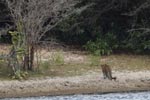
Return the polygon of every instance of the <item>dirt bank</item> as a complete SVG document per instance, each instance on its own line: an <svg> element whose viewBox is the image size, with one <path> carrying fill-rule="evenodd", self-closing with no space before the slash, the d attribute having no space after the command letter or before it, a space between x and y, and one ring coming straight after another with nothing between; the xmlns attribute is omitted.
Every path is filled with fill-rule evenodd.
<svg viewBox="0 0 150 100"><path fill-rule="evenodd" d="M140 72L113 72L115 77L116 75L117 77L117 81L104 80L100 74L95 72L88 72L87 74L80 76L60 78L62 77L49 78L51 77L31 79L23 81L16 81L18 80L10 81L1 81L0 84L0 96L1 98L8 97L17 97L34 96L53 95L75 94L86 93L99 93L116 92L133 91L146 90L150 90L150 72L148 71L144 71Z"/></svg>

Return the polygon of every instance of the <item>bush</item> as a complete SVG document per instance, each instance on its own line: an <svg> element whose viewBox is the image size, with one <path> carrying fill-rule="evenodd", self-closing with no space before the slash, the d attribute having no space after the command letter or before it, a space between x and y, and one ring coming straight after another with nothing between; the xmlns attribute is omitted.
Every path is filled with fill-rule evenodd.
<svg viewBox="0 0 150 100"><path fill-rule="evenodd" d="M126 43L125 48L127 48L134 52L135 53L147 53L150 49L150 43L149 36L150 38L149 34L145 34L140 32L133 32L129 34L129 38L125 41Z"/></svg>
<svg viewBox="0 0 150 100"><path fill-rule="evenodd" d="M17 70L14 74L14 76L12 76L12 79L16 79L21 80L29 78L28 77L28 72L24 72L24 71Z"/></svg>
<svg viewBox="0 0 150 100"><path fill-rule="evenodd" d="M106 55L104 54L109 55L112 51L112 50L109 46L109 44L105 41L101 39L97 39L96 41L91 41L91 40L87 42L88 43L84 46L86 50L90 51L92 54L97 55Z"/></svg>
<svg viewBox="0 0 150 100"><path fill-rule="evenodd" d="M84 45L84 48L88 51L95 55L110 55L113 51L114 48L115 50L118 46L117 39L116 41L116 36L112 33L107 33L106 35L102 36L102 35L97 38L96 41L93 41L91 40L86 43L86 45Z"/></svg>

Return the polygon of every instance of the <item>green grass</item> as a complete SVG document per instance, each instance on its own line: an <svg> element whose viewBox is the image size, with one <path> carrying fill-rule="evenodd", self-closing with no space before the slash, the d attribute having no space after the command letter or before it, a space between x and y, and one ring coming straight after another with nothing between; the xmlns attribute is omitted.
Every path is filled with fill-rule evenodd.
<svg viewBox="0 0 150 100"><path fill-rule="evenodd" d="M38 72L40 73L36 73L42 76L53 76L51 77L58 76L70 76L81 75L92 69L93 70L96 68L98 68L98 66L90 66L92 65L85 63L87 64L76 64L78 63L74 64L72 63L60 65L50 65L50 63L48 67L47 65L49 64L46 62L45 63L44 62L42 66L41 64L39 71Z"/></svg>
<svg viewBox="0 0 150 100"><path fill-rule="evenodd" d="M0 80L6 79L10 79L10 75L12 71L11 68L10 69L7 65L7 62L3 61L0 61Z"/></svg>
<svg viewBox="0 0 150 100"><path fill-rule="evenodd" d="M55 61L57 60L51 60L45 61L41 63L38 71L38 74L42 76L70 76L81 75L87 72L92 70L95 71L98 69L100 70L100 57L96 56L90 55L87 56L87 61L83 63L79 63L75 62L64 63L64 59L63 57L59 57L57 53L57 57L56 55L55 57L60 59L60 61L59 60ZM61 61L61 63L59 62Z"/></svg>
<svg viewBox="0 0 150 100"><path fill-rule="evenodd" d="M88 61L91 67L92 66L99 66L100 64L100 56L89 55L88 57Z"/></svg>
<svg viewBox="0 0 150 100"><path fill-rule="evenodd" d="M96 56L87 55L87 58L84 63L79 63L73 62L65 63L64 58L62 54L63 53L58 53L60 54L54 54L54 60L50 59L46 61L43 61L38 68L36 68L34 72L28 72L31 78L32 77L43 77L47 76L54 77L58 76L59 77L71 76L82 75L88 72L88 71L92 71L100 73L101 71L100 63L101 64L107 64L111 66L113 71L138 71L149 70L150 72L150 56L143 55L128 55L124 54L120 55L114 55L98 57ZM0 62L0 79L10 79L10 70L7 69L9 69L4 62ZM56 57L57 59L56 61L55 59Z"/></svg>

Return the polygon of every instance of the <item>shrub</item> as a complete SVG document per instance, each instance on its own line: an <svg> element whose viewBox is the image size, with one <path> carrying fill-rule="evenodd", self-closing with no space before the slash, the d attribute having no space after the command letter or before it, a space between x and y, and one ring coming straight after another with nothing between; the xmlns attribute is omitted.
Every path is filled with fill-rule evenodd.
<svg viewBox="0 0 150 100"><path fill-rule="evenodd" d="M92 53L92 54L97 55L110 55L112 53L113 49L117 48L118 46L116 40L116 36L111 33L107 33L105 36L101 36L96 39L96 41L93 41L91 40L86 43L86 45L84 45L85 49Z"/></svg>
<svg viewBox="0 0 150 100"><path fill-rule="evenodd" d="M124 42L126 42L125 48L127 48L131 50L136 53L147 53L150 49L150 45L149 34L144 34L140 32L132 32L131 34L130 32L128 39Z"/></svg>
<svg viewBox="0 0 150 100"><path fill-rule="evenodd" d="M108 43L105 41L101 39L97 39L96 41L91 41L91 40L87 42L88 43L84 46L86 50L90 51L92 54L97 55L106 55L104 54L108 55L112 52L111 48L110 48Z"/></svg>
<svg viewBox="0 0 150 100"><path fill-rule="evenodd" d="M16 79L21 80L29 78L28 77L28 72L24 72L24 71L17 70L14 74L14 76L12 76L12 79Z"/></svg>

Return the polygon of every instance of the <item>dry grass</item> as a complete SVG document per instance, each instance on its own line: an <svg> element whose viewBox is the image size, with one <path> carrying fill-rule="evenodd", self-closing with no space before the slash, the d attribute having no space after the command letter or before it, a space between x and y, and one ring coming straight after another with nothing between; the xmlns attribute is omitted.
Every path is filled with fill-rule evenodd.
<svg viewBox="0 0 150 100"><path fill-rule="evenodd" d="M130 55L123 54L119 55L114 55L103 57L102 56L101 63L106 63L112 66L115 70L120 71L125 71L123 70L131 71L135 71L146 70L150 70L150 56L146 55Z"/></svg>
<svg viewBox="0 0 150 100"><path fill-rule="evenodd" d="M7 44L0 44L0 54L8 54L8 53L10 49L11 45Z"/></svg>
<svg viewBox="0 0 150 100"><path fill-rule="evenodd" d="M104 56L100 58L101 57L90 56L92 55L78 55L80 59L81 58L82 58L84 62L77 61L77 58L74 62L73 60L75 59L70 59L70 62L68 62L68 61L61 65L50 65L49 61L44 61L40 68L40 71L42 71L41 75L55 76L73 76L85 74L89 74L89 72L96 72L101 73L101 71L100 64L104 64L105 63L111 66L113 71L120 71L118 72L127 71L139 71L150 70L150 57L145 55L131 55L121 54L123 55L118 55ZM70 55L71 57L75 57L72 55ZM69 57L69 54L68 56L66 57ZM76 54L75 58L77 56ZM83 58L81 57L83 56Z"/></svg>
<svg viewBox="0 0 150 100"><path fill-rule="evenodd" d="M54 77L57 76L61 77L68 76L73 76L85 74L89 74L89 72L96 72L101 73L101 71L100 64L104 64L105 63L111 66L113 71L120 71L118 72L125 71L137 71L150 70L150 56L146 55L132 55L122 54L116 55L104 56L100 57L92 56L82 51L71 51L55 50L49 51L42 49L44 50L40 50L40 57L42 64L41 62L40 67L36 68L34 72L29 72L31 76L31 77L48 76ZM8 73L7 68L6 64L3 63L5 62L0 62L0 78L7 77L9 77L9 71ZM7 45L4 45L0 46L0 54L1 54L9 50Z"/></svg>

